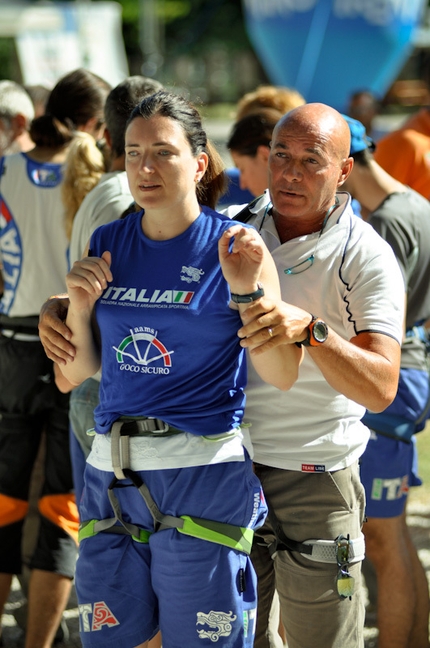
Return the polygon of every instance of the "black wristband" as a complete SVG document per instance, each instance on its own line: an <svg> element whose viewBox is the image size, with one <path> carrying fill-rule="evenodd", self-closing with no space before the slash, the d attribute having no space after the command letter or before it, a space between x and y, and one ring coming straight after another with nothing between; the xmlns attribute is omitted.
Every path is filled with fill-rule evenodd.
<svg viewBox="0 0 430 648"><path fill-rule="evenodd" d="M264 295L264 289L262 284L258 282L258 289L252 293L242 295L231 293L231 300L237 304L242 303L250 303L258 299Z"/></svg>

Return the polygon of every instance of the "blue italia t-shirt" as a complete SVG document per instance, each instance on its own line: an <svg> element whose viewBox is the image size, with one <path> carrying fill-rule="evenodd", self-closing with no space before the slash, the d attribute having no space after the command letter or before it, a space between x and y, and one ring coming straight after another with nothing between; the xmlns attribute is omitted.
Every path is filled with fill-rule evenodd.
<svg viewBox="0 0 430 648"><path fill-rule="evenodd" d="M244 410L246 375L245 356L236 333L242 324L238 312L229 307L230 291L221 271L218 255L218 241L224 231L234 224L229 218L204 207L199 216L185 232L171 240L157 241L146 238L141 227L142 211L98 228L91 239L91 255L100 257L105 250L111 251L113 280L96 304L96 316L101 335L102 375L99 406L95 410L96 429L100 434L109 431L113 422L121 416L147 416L159 418L180 429L198 435L222 433L240 424Z"/></svg>

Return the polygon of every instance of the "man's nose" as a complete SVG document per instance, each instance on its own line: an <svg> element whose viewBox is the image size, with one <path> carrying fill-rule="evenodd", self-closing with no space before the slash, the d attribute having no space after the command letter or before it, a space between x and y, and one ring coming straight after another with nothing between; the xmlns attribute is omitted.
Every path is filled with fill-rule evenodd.
<svg viewBox="0 0 430 648"><path fill-rule="evenodd" d="M302 179L302 172L300 166L298 162L294 160L287 160L284 166L283 171L283 176L287 179L291 181L296 181Z"/></svg>

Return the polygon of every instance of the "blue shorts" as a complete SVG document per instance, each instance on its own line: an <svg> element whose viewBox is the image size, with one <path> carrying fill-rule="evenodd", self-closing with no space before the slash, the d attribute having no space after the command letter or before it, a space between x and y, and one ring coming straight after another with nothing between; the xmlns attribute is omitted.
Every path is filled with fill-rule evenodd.
<svg viewBox="0 0 430 648"><path fill-rule="evenodd" d="M366 492L366 516L377 518L390 518L400 516L404 509L410 486L418 486L422 483L417 474L417 454L415 437L408 443L380 435L371 430L371 436L360 462L360 477Z"/></svg>
<svg viewBox="0 0 430 648"><path fill-rule="evenodd" d="M399 378L398 389L395 399L383 412L376 414L367 411L362 420L367 427L385 436L409 442L414 434L424 429L428 417L429 389L430 385L428 372L422 370L401 368Z"/></svg>
<svg viewBox="0 0 430 648"><path fill-rule="evenodd" d="M252 648L254 639L256 612L256 577L248 555L222 545L181 534L175 529L167 529L151 534L148 544L135 542L129 535L102 533L81 541L76 573L76 588L79 602L81 639L84 647L111 648L131 648L149 639L161 630L164 648L202 648L216 643L223 648ZM198 467L139 472L162 513L177 516L185 514L235 525L255 528L262 525L267 511L259 481L248 456L245 462L232 462ZM85 485L80 511L82 520L112 518L112 511L106 491L114 475L86 464ZM115 491L120 503L124 520L153 531L152 517L139 492L127 479Z"/></svg>

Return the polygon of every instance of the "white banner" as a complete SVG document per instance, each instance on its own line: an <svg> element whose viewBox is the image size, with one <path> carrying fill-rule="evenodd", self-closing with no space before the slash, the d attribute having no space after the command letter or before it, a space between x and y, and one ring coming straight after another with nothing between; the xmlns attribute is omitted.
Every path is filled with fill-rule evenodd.
<svg viewBox="0 0 430 648"><path fill-rule="evenodd" d="M121 6L114 2L54 3L47 6L35 7L15 7L16 43L24 84L41 84L52 87L61 76L79 67L83 67L97 74L114 86L123 80L129 74L121 28ZM0 8L0 22L2 17Z"/></svg>

